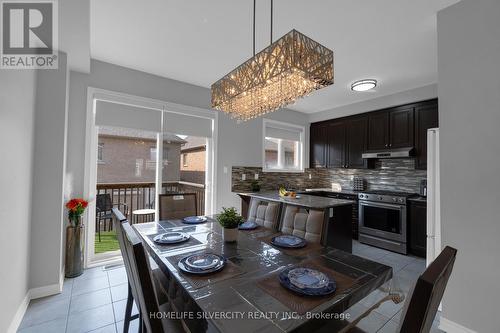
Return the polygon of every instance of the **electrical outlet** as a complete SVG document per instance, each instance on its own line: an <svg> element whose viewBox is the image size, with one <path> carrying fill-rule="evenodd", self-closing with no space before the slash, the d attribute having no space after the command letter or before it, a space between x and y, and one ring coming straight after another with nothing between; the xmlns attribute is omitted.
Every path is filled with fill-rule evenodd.
<svg viewBox="0 0 500 333"><path fill-rule="evenodd" d="M226 174L228 173L228 169L225 165L223 168L223 173Z"/></svg>
<svg viewBox="0 0 500 333"><path fill-rule="evenodd" d="M241 180L244 181L246 180L246 174L243 173L241 176Z"/></svg>
<svg viewBox="0 0 500 333"><path fill-rule="evenodd" d="M259 179L259 174L257 173L254 174L254 179L257 180Z"/></svg>
<svg viewBox="0 0 500 333"><path fill-rule="evenodd" d="M310 172L308 175L309 180L313 179L312 178L312 174Z"/></svg>

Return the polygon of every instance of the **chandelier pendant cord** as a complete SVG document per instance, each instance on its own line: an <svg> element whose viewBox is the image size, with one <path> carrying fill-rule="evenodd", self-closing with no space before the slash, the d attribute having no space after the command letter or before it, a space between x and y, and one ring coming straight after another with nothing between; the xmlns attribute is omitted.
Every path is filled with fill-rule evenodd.
<svg viewBox="0 0 500 333"><path fill-rule="evenodd" d="M256 44L255 40L256 40L255 36L256 24L256 0L253 0L253 56L255 56L256 52ZM274 0L271 0L270 15L270 46L273 42L273 4Z"/></svg>

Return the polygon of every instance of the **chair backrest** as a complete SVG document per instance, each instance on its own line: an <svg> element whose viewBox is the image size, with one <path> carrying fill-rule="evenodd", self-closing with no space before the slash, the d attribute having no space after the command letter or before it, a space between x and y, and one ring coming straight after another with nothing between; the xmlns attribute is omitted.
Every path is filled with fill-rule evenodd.
<svg viewBox="0 0 500 333"><path fill-rule="evenodd" d="M97 194L96 197L96 207L98 211L98 212L107 211L111 210L113 206L112 203L111 199L111 195L107 193L103 193L105 194Z"/></svg>
<svg viewBox="0 0 500 333"><path fill-rule="evenodd" d="M447 246L440 254L427 268L424 272L418 279L412 291L410 291L404 307L400 324L400 332L409 333L414 333L429 332L436 314L447 284L449 278L451 274L456 256L457 250L451 247Z"/></svg>
<svg viewBox="0 0 500 333"><path fill-rule="evenodd" d="M196 193L170 193L159 195L159 220L174 219L181 219L185 217L198 215L197 202L197 197Z"/></svg>
<svg viewBox="0 0 500 333"><path fill-rule="evenodd" d="M132 279L135 282L131 286L133 297L139 310L147 332L162 333L164 332L163 326L161 322L160 316L153 316L159 314L159 306L148 257L141 240L135 232L128 222L123 222L121 225L126 253L128 257Z"/></svg>
<svg viewBox="0 0 500 333"><path fill-rule="evenodd" d="M301 237L310 242L316 243L320 243L322 238L324 219L324 211L316 210L312 210L306 211L305 209L290 205L286 205L281 224L281 231L286 234L290 234Z"/></svg>
<svg viewBox="0 0 500 333"><path fill-rule="evenodd" d="M112 211L113 226L116 231L117 237L125 268L129 284L132 290L136 289L135 288L135 283L132 272L129 257L126 250L124 234L121 227L122 223L128 223L128 221L122 213L117 208L113 208Z"/></svg>
<svg viewBox="0 0 500 333"><path fill-rule="evenodd" d="M280 208L280 203L270 202L264 201L257 198L251 198L247 219L248 220L256 223L267 228L277 230L278 226L278 220Z"/></svg>

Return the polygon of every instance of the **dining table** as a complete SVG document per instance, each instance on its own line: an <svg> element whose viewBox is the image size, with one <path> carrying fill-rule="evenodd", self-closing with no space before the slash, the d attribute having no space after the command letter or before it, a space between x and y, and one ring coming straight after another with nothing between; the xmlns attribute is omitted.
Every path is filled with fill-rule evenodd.
<svg viewBox="0 0 500 333"><path fill-rule="evenodd" d="M283 249L272 244L271 239L280 233L275 230L259 227L253 230L239 230L237 243L224 242L222 228L213 217L208 216L206 222L194 225L186 224L181 220L158 221L133 225L152 258L165 275L165 287L171 307L174 311L162 315L166 318L182 319L184 325L192 332L321 332L336 332L347 324L345 311L392 278L392 267L333 248L311 243L300 249ZM303 296L284 288L279 281L280 272L295 267L306 267L320 271L336 282L336 289L334 293L324 296ZM189 255L199 253L213 253L226 258L226 265L221 271L206 275L193 275L179 270L178 261ZM153 240L155 236L167 232L183 232L189 234L189 239L183 243L162 245Z"/></svg>

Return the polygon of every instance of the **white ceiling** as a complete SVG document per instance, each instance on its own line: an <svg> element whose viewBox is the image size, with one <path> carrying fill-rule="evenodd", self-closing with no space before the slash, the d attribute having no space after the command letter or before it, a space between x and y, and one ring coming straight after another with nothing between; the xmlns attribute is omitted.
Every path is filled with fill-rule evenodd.
<svg viewBox="0 0 500 333"><path fill-rule="evenodd" d="M295 0L274 0L274 37L278 38L294 28L334 51L335 84L312 94L289 107L298 111L311 113L386 95L437 82L437 48L436 11L459 1L455 0ZM91 0L91 56L96 59L209 88L212 83L252 56L252 0L141 0ZM269 43L269 18L270 0L257 0L257 52ZM364 78L376 78L380 84L375 90L363 93L350 91L350 82Z"/></svg>

